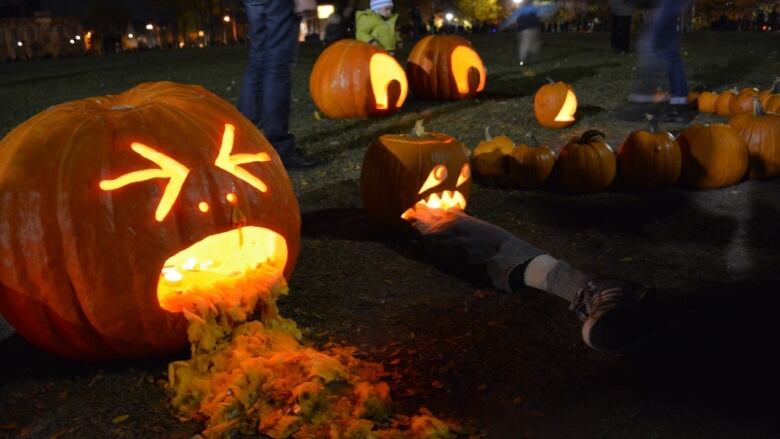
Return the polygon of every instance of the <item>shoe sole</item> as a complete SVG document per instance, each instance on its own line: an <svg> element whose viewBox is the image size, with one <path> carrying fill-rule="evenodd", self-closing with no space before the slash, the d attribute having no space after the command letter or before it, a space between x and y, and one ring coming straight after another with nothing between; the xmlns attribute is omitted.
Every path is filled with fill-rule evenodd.
<svg viewBox="0 0 780 439"><path fill-rule="evenodd" d="M644 339L651 336L651 334L638 338L622 346L611 348L600 348L593 345L587 335L591 334L594 326L598 321L587 318L583 324L581 330L581 338L586 345L592 349L602 352L622 352L641 342ZM636 310L646 305L647 303L654 294L655 290L651 288L645 291L638 299L635 306L630 309L632 310Z"/></svg>

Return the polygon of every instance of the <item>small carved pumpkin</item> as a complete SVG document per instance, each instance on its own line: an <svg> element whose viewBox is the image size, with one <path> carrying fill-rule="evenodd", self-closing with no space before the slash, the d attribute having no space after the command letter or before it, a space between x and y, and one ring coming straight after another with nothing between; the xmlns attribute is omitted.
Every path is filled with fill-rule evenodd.
<svg viewBox="0 0 780 439"><path fill-rule="evenodd" d="M715 112L715 107L718 96L718 94L713 92L708 91L704 91L697 97L698 109L700 112L713 113Z"/></svg>
<svg viewBox="0 0 780 439"><path fill-rule="evenodd" d="M749 156L748 148L744 141L732 127L722 124L694 125L684 130L677 140L680 146L682 155L682 167L681 180L693 187L700 188L716 188L730 186L740 181L748 170Z"/></svg>
<svg viewBox="0 0 780 439"><path fill-rule="evenodd" d="M300 216L292 185L276 152L259 131L229 103L200 87L163 82L142 84L119 95L96 97L65 103L46 110L15 128L0 143L0 260L0 311L22 336L35 345L63 356L80 359L102 359L152 356L177 352L187 344L186 321L179 311L184 296L208 290L213 281L246 278L267 259L288 277L294 266L299 246ZM234 291L221 289L211 292L225 298Z"/></svg>
<svg viewBox="0 0 780 439"><path fill-rule="evenodd" d="M511 153L507 159L508 165L512 179L519 187L529 189L538 187L544 184L552 171L556 161L555 153L551 149L545 145L540 145L533 135L529 133L528 138L528 144L518 145Z"/></svg>
<svg viewBox="0 0 780 439"><path fill-rule="evenodd" d="M741 114L731 118L729 125L735 129L746 143L750 154L750 162L749 177L756 179L770 178L780 174L780 115L766 114L756 96L752 114Z"/></svg>
<svg viewBox="0 0 780 439"><path fill-rule="evenodd" d="M758 96L759 92L756 88L746 88L741 90L739 94L731 99L729 106L730 114L733 116L741 114L749 114L753 112L753 99Z"/></svg>
<svg viewBox="0 0 780 439"><path fill-rule="evenodd" d="M730 89L732 90L727 90L719 94L716 100L715 105L715 113L720 116L730 116L730 108L731 100L738 95L738 89Z"/></svg>
<svg viewBox="0 0 780 439"><path fill-rule="evenodd" d="M359 118L384 115L394 112L403 105L408 93L408 84L405 72L399 63L385 51L367 43L344 38L325 49L316 61L311 73L309 85L311 95L317 107L330 118Z"/></svg>
<svg viewBox="0 0 780 439"><path fill-rule="evenodd" d="M681 153L679 145L671 134L667 132L658 132L657 125L650 115L650 129L632 132L619 148L617 156L618 167L622 180L632 186L643 189L652 189L672 186L676 184L681 172Z"/></svg>
<svg viewBox="0 0 780 439"><path fill-rule="evenodd" d="M565 188L573 192L584 193L590 193L600 191L609 187L614 180L616 173L616 158L613 150L604 140L605 135L597 130L588 130L578 138L573 138L560 152L558 162L561 181Z"/></svg>
<svg viewBox="0 0 780 439"><path fill-rule="evenodd" d="M369 147L364 158L361 175L361 190L364 207L369 218L377 224L394 228L405 224L404 217L418 202L432 208L453 208L465 209L469 196L471 181L471 171L466 147L450 135L433 132L425 132L422 121L418 121L410 135L383 135Z"/></svg>
<svg viewBox="0 0 780 439"><path fill-rule="evenodd" d="M534 99L534 111L536 118L540 125L549 128L559 128L571 126L575 121L575 114L577 110L577 98L571 86L563 82L555 82L548 78L549 83L541 87L537 92Z"/></svg>
<svg viewBox="0 0 780 439"><path fill-rule="evenodd" d="M511 138L507 136L500 136L492 137L488 126L485 129L485 140L480 142L473 152L473 159L474 168L479 175L490 177L505 176L505 159L515 149L515 145Z"/></svg>
<svg viewBox="0 0 780 439"><path fill-rule="evenodd" d="M411 89L414 95L421 99L456 100L472 98L478 93L484 90L487 76L486 70L482 60L469 41L455 35L431 35L423 38L415 45L408 58L406 69Z"/></svg>

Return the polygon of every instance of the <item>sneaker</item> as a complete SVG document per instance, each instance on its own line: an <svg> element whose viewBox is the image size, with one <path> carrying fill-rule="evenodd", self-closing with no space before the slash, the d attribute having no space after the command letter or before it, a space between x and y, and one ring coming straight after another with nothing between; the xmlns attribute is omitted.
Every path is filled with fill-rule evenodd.
<svg viewBox="0 0 780 439"><path fill-rule="evenodd" d="M670 101L670 96L668 93L659 90L652 94L636 93L631 93L628 98L628 101L634 103L661 103Z"/></svg>
<svg viewBox="0 0 780 439"><path fill-rule="evenodd" d="M280 157L286 169L304 169L316 167L323 165L324 163L321 159L306 156L302 151L296 148L289 153Z"/></svg>
<svg viewBox="0 0 780 439"><path fill-rule="evenodd" d="M599 279L589 282L585 287L577 292L570 308L575 311L579 319L584 322L582 328L582 336L584 343L595 350L604 351L619 351L631 346L650 331L650 327L642 315L654 290L612 280Z"/></svg>
<svg viewBox="0 0 780 439"><path fill-rule="evenodd" d="M670 105L664 110L658 114L656 120L659 122L684 124L688 124L698 115L698 111L690 106L689 104L680 104L676 105Z"/></svg>

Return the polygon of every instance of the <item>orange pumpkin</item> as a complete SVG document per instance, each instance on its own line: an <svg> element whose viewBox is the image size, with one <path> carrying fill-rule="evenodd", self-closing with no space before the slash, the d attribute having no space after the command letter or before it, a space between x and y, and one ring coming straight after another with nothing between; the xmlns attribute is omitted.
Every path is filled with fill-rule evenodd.
<svg viewBox="0 0 780 439"><path fill-rule="evenodd" d="M410 135L383 135L368 148L364 157L361 175L361 190L364 208L370 220L380 225L395 228L406 224L404 218L408 210L413 209L416 204L421 203L433 208L454 208L465 209L470 192L471 174L466 146L448 134L432 132L425 132L421 121L418 122Z"/></svg>
<svg viewBox="0 0 780 439"><path fill-rule="evenodd" d="M619 148L617 156L618 167L622 180L632 186L644 189L651 189L674 186L679 178L681 171L681 153L679 145L671 134L667 132L658 132L657 125L652 122L649 132L643 130L632 132Z"/></svg>
<svg viewBox="0 0 780 439"><path fill-rule="evenodd" d="M556 161L555 153L551 149L545 145L540 145L534 136L529 134L529 140L528 144L519 145L512 151L507 160L509 169L513 180L519 187L531 189L543 185L551 173Z"/></svg>
<svg viewBox="0 0 780 439"><path fill-rule="evenodd" d="M744 141L732 127L722 124L694 125L684 130L677 139L682 153L682 167L681 180L696 188L716 188L730 186L740 181L748 170L749 156L748 148Z"/></svg>
<svg viewBox="0 0 780 439"><path fill-rule="evenodd" d="M772 85L769 89L763 90L759 94L759 100L763 108L766 108L769 100L772 96L780 90L780 77L776 77L776 78Z"/></svg>
<svg viewBox="0 0 780 439"><path fill-rule="evenodd" d="M730 113L732 116L742 114L748 114L753 112L753 99L758 96L759 92L756 88L746 88L741 90L739 94L731 99L729 106Z"/></svg>
<svg viewBox="0 0 780 439"><path fill-rule="evenodd" d="M698 99L701 94L701 92L693 91L689 92L687 98L687 102L690 104L696 105L698 108Z"/></svg>
<svg viewBox="0 0 780 439"><path fill-rule="evenodd" d="M267 258L289 277L299 249L300 215L292 185L276 152L259 131L229 103L200 87L163 82L142 84L119 95L98 97L69 102L47 109L14 129L0 143L0 256L0 311L22 336L34 345L69 358L92 359L140 357L175 353L187 345L186 322L171 301L200 288L206 290L213 280L252 275L252 269Z"/></svg>
<svg viewBox="0 0 780 439"><path fill-rule="evenodd" d="M766 114L757 98L755 98L753 113L737 115L731 118L729 125L733 127L747 144L750 154L750 162L749 177L756 179L770 178L780 174L780 115Z"/></svg>
<svg viewBox="0 0 780 439"><path fill-rule="evenodd" d="M408 93L408 82L403 68L393 57L384 51L370 44L348 39L344 39L333 44L323 51L317 60L311 72L309 84L311 96L319 110L330 118L359 118L384 115L394 112L403 105Z"/></svg>
<svg viewBox="0 0 780 439"><path fill-rule="evenodd" d="M540 88L537 92L534 99L534 111L536 118L540 125L549 128L561 128L571 126L576 121L575 116L577 108L577 98L571 86L563 82L555 82L548 78L549 82Z"/></svg>
<svg viewBox="0 0 780 439"><path fill-rule="evenodd" d="M767 105L766 103L765 109L767 112L776 113L780 113L780 94L775 94L767 100Z"/></svg>
<svg viewBox="0 0 780 439"><path fill-rule="evenodd" d="M716 100L715 105L715 113L720 116L730 116L730 108L731 100L738 94L738 90L733 89L731 90L727 90L719 94Z"/></svg>
<svg viewBox="0 0 780 439"><path fill-rule="evenodd" d="M718 96L718 94L713 92L705 91L699 95L697 100L698 108L699 112L714 113L715 111L715 107Z"/></svg>
<svg viewBox="0 0 780 439"><path fill-rule="evenodd" d="M485 140L480 142L473 152L473 159L474 169L482 176L492 177L503 176L505 173L505 158L515 149L515 145L511 138L504 136L500 136L492 137L488 127L485 130Z"/></svg>
<svg viewBox="0 0 780 439"><path fill-rule="evenodd" d="M561 183L570 191L581 193L589 193L601 191L609 187L614 180L616 173L616 162L615 155L612 149L604 140L605 135L597 130L589 130L578 138L573 138L560 152L558 161Z"/></svg>
<svg viewBox="0 0 780 439"><path fill-rule="evenodd" d="M406 69L410 87L414 95L421 99L456 100L472 98L478 93L484 90L487 76L486 69L482 60L469 41L457 36L449 35L433 35L424 37L415 45L408 58Z"/></svg>

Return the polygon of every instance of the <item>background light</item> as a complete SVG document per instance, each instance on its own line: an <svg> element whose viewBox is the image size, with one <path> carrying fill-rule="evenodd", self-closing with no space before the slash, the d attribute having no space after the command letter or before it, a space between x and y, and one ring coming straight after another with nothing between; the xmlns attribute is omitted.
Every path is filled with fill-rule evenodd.
<svg viewBox="0 0 780 439"><path fill-rule="evenodd" d="M454 14L452 13L447 13L445 16L445 18L449 21L450 21L454 18Z"/></svg>
<svg viewBox="0 0 780 439"><path fill-rule="evenodd" d="M80 35L76 35L75 38L75 40L79 40L79 41L81 40L81 36Z"/></svg>
<svg viewBox="0 0 780 439"><path fill-rule="evenodd" d="M70 39L69 42L71 45L75 44L75 40L74 39Z"/></svg>
<svg viewBox="0 0 780 439"><path fill-rule="evenodd" d="M146 25L146 29L149 30L153 30L154 28L153 24L150 23Z"/></svg>
<svg viewBox="0 0 780 439"><path fill-rule="evenodd" d="M128 38L132 39L133 37L134 39L134 35L131 33L129 33L128 36Z"/></svg>
<svg viewBox="0 0 780 439"><path fill-rule="evenodd" d="M321 5L317 6L317 17L320 19L326 19L335 12L335 8L334 5Z"/></svg>
<svg viewBox="0 0 780 439"><path fill-rule="evenodd" d="M223 17L223 21L226 22L230 22L231 20L230 16L226 15Z"/></svg>
<svg viewBox="0 0 780 439"><path fill-rule="evenodd" d="M22 47L23 45L24 44L20 41L18 41L17 44L17 46Z"/></svg>

